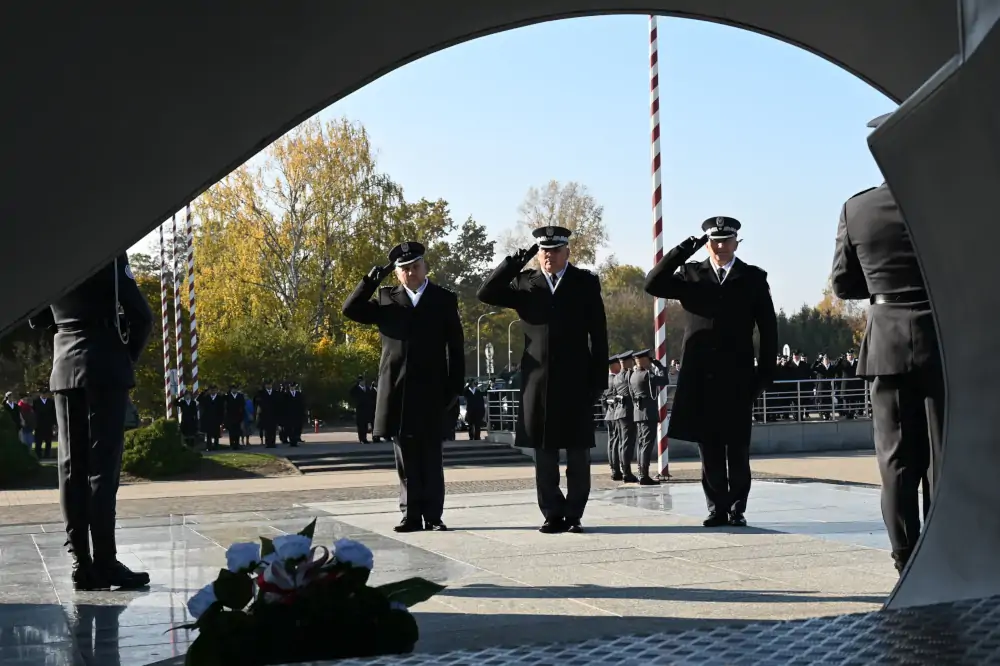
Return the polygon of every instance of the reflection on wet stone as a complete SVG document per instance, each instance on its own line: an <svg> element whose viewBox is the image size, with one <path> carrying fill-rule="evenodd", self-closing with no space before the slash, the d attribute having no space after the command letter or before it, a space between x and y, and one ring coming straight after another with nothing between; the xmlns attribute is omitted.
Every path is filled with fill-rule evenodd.
<svg viewBox="0 0 1000 666"><path fill-rule="evenodd" d="M185 603L195 591L216 578L230 543L295 532L316 516L315 543L328 545L343 537L361 540L375 552L374 585L418 575L448 585L446 592L415 609L423 632L418 652L505 645L511 647L451 658L450 664L483 664L491 654L500 663L539 663L538 653L514 646L530 642L582 641L596 637L714 627L686 634L682 645L666 637L648 644L638 639L595 642L586 655L547 648L542 662L609 664L625 655L651 663L686 663L685 654L706 663L742 663L753 654L755 664L782 663L809 655L811 663L824 663L825 656L839 650L845 664L857 631L906 632L886 619L843 624L844 618L806 621L809 632L775 629L803 623L759 624L742 632L727 625L754 619L787 619L874 609L895 582L880 517L877 491L815 484L796 486L755 481L748 512L752 528L705 530L698 525L706 509L700 488L693 484L595 492L585 519L588 534L549 536L535 532L538 516L532 491L449 496L447 520L453 532L397 535L391 529L399 520L395 502L382 500L319 504L274 510L124 519L119 521L119 556L128 566L150 572L151 586L144 592L73 592L69 579L71 560L64 550L61 526L29 524L0 528L0 663L22 666L141 666L165 661L179 664L196 633L168 630L190 620ZM924 641L918 647L939 660L912 663L959 663L940 645L966 639L979 646L977 656L993 654L975 637L963 636L963 621L938 622L937 643ZM852 653L856 663L887 663L881 640L868 642L872 654ZM401 663L436 664L432 657L413 655ZM875 589L849 589L840 585L846 580Z"/></svg>

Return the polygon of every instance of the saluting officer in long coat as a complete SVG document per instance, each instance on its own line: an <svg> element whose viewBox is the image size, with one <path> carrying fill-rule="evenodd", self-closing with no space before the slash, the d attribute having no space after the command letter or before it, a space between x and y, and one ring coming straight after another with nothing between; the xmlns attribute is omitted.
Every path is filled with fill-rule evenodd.
<svg viewBox="0 0 1000 666"><path fill-rule="evenodd" d="M637 365L630 374L629 383L633 405L633 415L636 428L636 447L639 476L639 485L657 485L660 483L649 475L649 471L655 448L657 428L659 421L658 397L661 389L668 385L669 381L666 370L652 357L649 348L632 353Z"/></svg>
<svg viewBox="0 0 1000 666"><path fill-rule="evenodd" d="M122 254L29 321L32 327L54 328L53 362L49 386L53 389L58 431L58 463L60 502L65 522L68 546L73 557L72 581L76 590L98 590L113 587L134 588L148 585L150 578L145 572L133 572L117 559L115 531L116 507L124 443L124 431L130 389L136 385L134 367L146 345L152 328L152 312L136 283L126 255Z"/></svg>
<svg viewBox="0 0 1000 666"><path fill-rule="evenodd" d="M930 302L916 255L903 216L890 190L885 184L857 194L844 204L839 222L832 272L833 291L841 299L868 299L870 303L865 334L859 352L856 376L871 380L871 399L877 461L882 479L882 511L892 547L892 557L899 572L905 567L920 534L919 489L925 475L929 477L931 494L939 468L945 391L940 355ZM888 115L871 120L870 127L877 127Z"/></svg>
<svg viewBox="0 0 1000 666"><path fill-rule="evenodd" d="M344 315L356 322L378 326L382 342L382 350L373 437L393 437L400 488L400 508L404 518L394 529L398 532L447 529L442 521L445 492L443 461L442 425L445 417L457 403L464 381L464 337L455 293L428 280L423 244L408 241L392 248L387 265L373 267L342 306ZM394 270L400 285L379 288L380 282Z"/></svg>
<svg viewBox="0 0 1000 666"><path fill-rule="evenodd" d="M753 403L773 380L777 350L777 323L765 271L735 258L740 222L727 216L707 219L701 227L707 233L700 238L691 237L667 253L646 277L645 291L653 296L679 300L686 314L682 362L668 429L668 436L698 443L702 461L702 483L710 513L703 524L707 527L726 525L746 526L745 513L751 482L749 459ZM707 242L710 257L702 262L685 262ZM759 333L759 354L756 366L753 337L755 325Z"/></svg>
<svg viewBox="0 0 1000 666"><path fill-rule="evenodd" d="M532 232L538 244L504 259L479 289L478 298L488 305L515 309L523 323L524 349L521 361L522 383L516 429L517 446L534 449L537 495L544 522L540 529L543 533L582 532L581 521L590 492L590 449L595 446L594 404L606 389L606 362L608 355L607 323L599 278L593 273L569 264L569 229L548 225ZM565 497L559 486L560 450L566 450L568 491ZM536 253L541 269L521 270Z"/></svg>

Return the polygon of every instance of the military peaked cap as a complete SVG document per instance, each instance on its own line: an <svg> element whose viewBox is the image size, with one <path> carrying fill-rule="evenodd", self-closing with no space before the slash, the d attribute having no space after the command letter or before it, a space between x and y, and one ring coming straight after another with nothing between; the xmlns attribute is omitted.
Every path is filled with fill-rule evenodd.
<svg viewBox="0 0 1000 666"><path fill-rule="evenodd" d="M643 349L633 353L633 358L639 359L637 358L649 357L651 358L651 349Z"/></svg>
<svg viewBox="0 0 1000 666"><path fill-rule="evenodd" d="M425 252L425 246L418 242L403 242L392 249L389 254L389 261L398 267L410 264L422 258Z"/></svg>
<svg viewBox="0 0 1000 666"><path fill-rule="evenodd" d="M620 363L620 359L619 355L614 355L610 357L609 357L608 361L609 365L612 365L616 363Z"/></svg>
<svg viewBox="0 0 1000 666"><path fill-rule="evenodd" d="M741 227L741 223L733 217L717 216L704 221L702 225L702 230L707 233L710 239L717 240L732 238L736 236Z"/></svg>
<svg viewBox="0 0 1000 666"><path fill-rule="evenodd" d="M568 245L570 237L572 233L569 229L557 226L545 226L534 230L532 234L537 240L538 246L543 249L552 249Z"/></svg>

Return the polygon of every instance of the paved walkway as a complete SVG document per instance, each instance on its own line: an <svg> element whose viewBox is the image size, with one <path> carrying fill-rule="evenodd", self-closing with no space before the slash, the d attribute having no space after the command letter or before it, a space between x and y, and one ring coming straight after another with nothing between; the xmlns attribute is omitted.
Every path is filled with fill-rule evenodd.
<svg viewBox="0 0 1000 666"><path fill-rule="evenodd" d="M67 584L71 561L62 546L64 535L45 526L9 526L0 531L0 637L0 662L23 666L148 665L168 658L179 664L195 634L167 629L189 620L185 602L197 589L216 578L229 543L294 532L318 516L315 543L327 544L344 535L363 541L376 552L373 585L419 575L448 585L442 594L414 609L422 636L417 650L425 652L589 638L767 620L816 617L877 609L896 581L879 512L878 489L815 483L792 484L756 481L750 497L750 528L701 528L705 500L697 483L594 491L585 515L586 534L542 535L535 530L540 519L533 490L448 496L445 517L452 531L398 535L390 529L400 518L394 499L275 505L265 511L122 519L118 530L119 556L125 564L151 572L150 590L135 592L74 593Z"/></svg>
<svg viewBox="0 0 1000 666"><path fill-rule="evenodd" d="M399 482L394 470L351 471L256 479L247 479L142 483L123 485L118 494L119 501L185 497L217 496L353 488L394 486ZM832 454L754 458L753 470L773 476L875 485L880 484L874 455ZM512 479L533 479L534 471L530 464L519 466L475 467L449 467L445 478L450 482L483 482ZM13 490L0 492L0 507L10 507L58 503L58 490ZM672 472L689 476L696 474L699 467L698 461L688 460L671 464ZM591 469L595 475L605 475L607 470L606 464L594 464Z"/></svg>

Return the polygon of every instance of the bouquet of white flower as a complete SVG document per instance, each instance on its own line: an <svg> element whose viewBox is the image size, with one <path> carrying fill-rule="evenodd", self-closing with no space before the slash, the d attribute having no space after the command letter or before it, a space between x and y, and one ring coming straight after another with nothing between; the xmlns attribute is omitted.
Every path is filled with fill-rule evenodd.
<svg viewBox="0 0 1000 666"><path fill-rule="evenodd" d="M408 608L439 593L444 587L418 577L376 587L366 585L375 560L370 549L358 542L343 538L328 547L313 544L315 520L300 533L269 539L262 537L259 543L236 543L227 550L227 569L220 570L217 580L196 593L188 602L188 609L196 621L177 628L197 628L199 633L185 657L187 666L259 666L412 652L419 636L417 625Z"/></svg>

